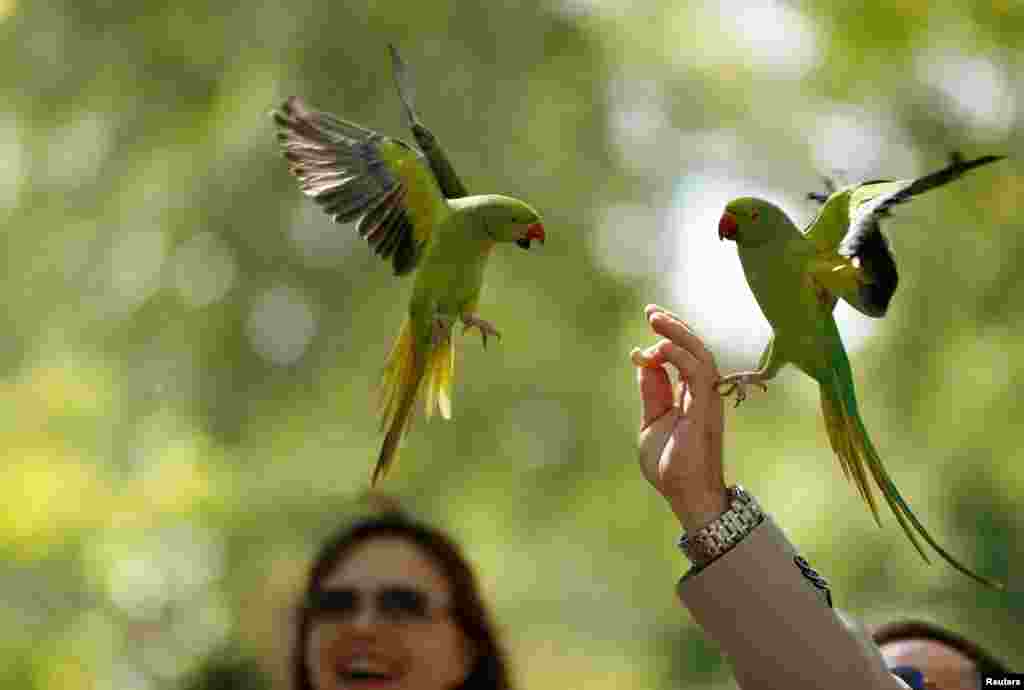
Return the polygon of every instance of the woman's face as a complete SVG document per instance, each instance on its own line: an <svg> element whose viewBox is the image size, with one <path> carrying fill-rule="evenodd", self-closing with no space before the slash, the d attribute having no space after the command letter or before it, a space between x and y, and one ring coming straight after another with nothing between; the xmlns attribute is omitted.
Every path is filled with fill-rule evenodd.
<svg viewBox="0 0 1024 690"><path fill-rule="evenodd" d="M370 537L356 546L319 585L324 592L319 612L313 614L311 630L306 649L306 661L316 690L450 690L464 681L472 666L470 646L451 614L452 594L447 580L432 559L416 545L400 536Z"/></svg>

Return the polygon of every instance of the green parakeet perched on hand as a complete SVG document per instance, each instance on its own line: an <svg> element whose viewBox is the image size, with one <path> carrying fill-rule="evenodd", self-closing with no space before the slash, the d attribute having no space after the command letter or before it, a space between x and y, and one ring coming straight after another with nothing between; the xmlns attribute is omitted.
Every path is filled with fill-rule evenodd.
<svg viewBox="0 0 1024 690"><path fill-rule="evenodd" d="M755 370L724 376L718 385L722 395L737 394L737 406L746 396L746 385L765 387L764 382L773 378L784 364L793 364L820 384L823 417L830 442L847 478L852 480L880 525L878 510L867 474L871 475L906 534L927 563L928 559L918 539L918 534L954 568L989 587L1003 586L964 567L934 540L909 507L888 475L859 415L850 364L832 313L839 297L867 316L883 317L897 284L897 266L878 224L893 206L951 181L975 168L1001 159L994 155L967 161L955 154L949 166L917 180L874 181L833 191L827 196L810 195L823 203L818 215L803 232L778 207L762 199L740 198L728 203L719 223L719 238L735 241L747 282L774 332Z"/></svg>
<svg viewBox="0 0 1024 690"><path fill-rule="evenodd" d="M382 377L380 406L381 426L386 435L370 481L374 484L390 469L417 396L423 390L428 419L436 406L444 418L450 418L454 352L451 330L456 320L480 330L485 346L488 335L500 336L496 328L476 312L487 260L496 243L515 242L527 250L532 240L545 241L545 232L538 213L524 202L507 196L484 195L447 199L429 161L409 145L325 113L312 110L294 96L273 113L284 154L304 193L315 200L336 223L359 221L356 230L382 259L391 259L396 277L415 271L415 281L407 315L387 359Z"/></svg>

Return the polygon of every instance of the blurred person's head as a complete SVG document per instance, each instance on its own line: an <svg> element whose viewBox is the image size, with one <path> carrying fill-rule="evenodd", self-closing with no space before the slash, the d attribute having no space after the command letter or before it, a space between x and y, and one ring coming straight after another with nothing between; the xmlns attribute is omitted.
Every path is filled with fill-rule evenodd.
<svg viewBox="0 0 1024 690"><path fill-rule="evenodd" d="M913 678L929 690L975 690L981 687L980 678L983 673L994 675L1005 674L1010 671L1005 665L975 643L959 635L932 623L914 620L899 620L874 628L872 637L882 654L888 667L914 687Z"/></svg>
<svg viewBox="0 0 1024 690"><path fill-rule="evenodd" d="M294 690L340 690L344 688L399 688L411 690L508 690L511 686L507 661L497 639L495 627L482 600L474 573L455 542L442 532L393 509L387 513L366 517L348 526L328 540L315 559L307 583L292 654L292 681Z"/></svg>

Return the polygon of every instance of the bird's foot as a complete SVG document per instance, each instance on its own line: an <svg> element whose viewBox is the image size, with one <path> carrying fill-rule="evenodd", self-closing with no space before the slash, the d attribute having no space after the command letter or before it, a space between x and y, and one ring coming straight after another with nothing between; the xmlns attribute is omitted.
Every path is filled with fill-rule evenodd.
<svg viewBox="0 0 1024 690"><path fill-rule="evenodd" d="M436 347L440 345L450 338L451 330L454 319L449 316L441 314L437 314L434 318L431 336L432 345Z"/></svg>
<svg viewBox="0 0 1024 690"><path fill-rule="evenodd" d="M462 320L464 324L463 335L471 328L475 327L480 331L482 338L483 346L486 350L487 338L489 335L493 335L500 340L501 336L499 332L494 325L474 314L463 315Z"/></svg>
<svg viewBox="0 0 1024 690"><path fill-rule="evenodd" d="M757 372L739 372L721 378L715 386L716 391L723 397L728 397L735 392L736 398L735 408L747 398L747 386L754 385L760 387L763 391L767 391L767 386L764 382L762 375Z"/></svg>

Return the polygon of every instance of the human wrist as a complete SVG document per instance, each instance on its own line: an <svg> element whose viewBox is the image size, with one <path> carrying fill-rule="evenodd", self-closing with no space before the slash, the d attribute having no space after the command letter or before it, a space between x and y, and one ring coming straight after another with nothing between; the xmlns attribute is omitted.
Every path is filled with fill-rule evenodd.
<svg viewBox="0 0 1024 690"><path fill-rule="evenodd" d="M724 482L717 486L698 492L681 492L666 496L673 512L676 516L684 530L688 532L694 532L709 524L721 516L729 508L730 498Z"/></svg>
<svg viewBox="0 0 1024 690"><path fill-rule="evenodd" d="M727 490L729 504L728 509L717 518L703 527L692 531L685 531L678 544L694 565L694 570L700 570L744 540L748 534L764 520L764 514L756 500L740 486L736 485Z"/></svg>

